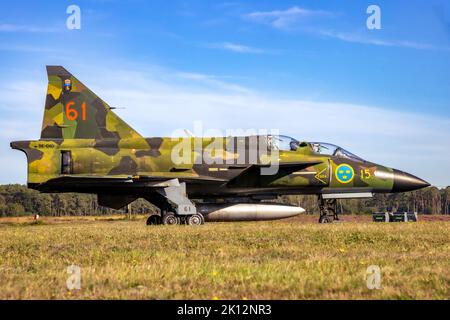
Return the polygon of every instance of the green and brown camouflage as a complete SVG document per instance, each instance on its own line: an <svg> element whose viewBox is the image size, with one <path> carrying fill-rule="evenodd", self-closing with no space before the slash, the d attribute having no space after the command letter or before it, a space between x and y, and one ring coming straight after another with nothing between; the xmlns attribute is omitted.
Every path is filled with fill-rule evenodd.
<svg viewBox="0 0 450 320"><path fill-rule="evenodd" d="M45 192L84 192L98 194L100 204L117 208L123 206L137 198L142 197L161 207L164 200L157 191L173 179L186 184L186 195L195 202L206 199L243 198L253 201L285 194L306 194L329 195L352 195L383 192L401 192L429 186L425 181L403 172L363 160L339 147L320 143L301 142L288 137L267 135L240 137L185 137L181 138L163 137L143 137L115 114L112 108L61 66L47 66L48 86L40 140L11 142L11 147L26 152L28 167L28 187ZM271 175L261 173L269 166L276 167L276 171Z"/></svg>

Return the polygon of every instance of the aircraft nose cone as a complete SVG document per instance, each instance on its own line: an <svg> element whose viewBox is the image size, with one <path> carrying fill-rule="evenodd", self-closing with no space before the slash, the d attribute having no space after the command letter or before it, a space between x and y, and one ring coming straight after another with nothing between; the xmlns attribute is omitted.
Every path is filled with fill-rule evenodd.
<svg viewBox="0 0 450 320"><path fill-rule="evenodd" d="M417 177L405 172L398 170L394 169L394 182L392 192L402 192L415 190L426 187L430 186L431 185L427 182Z"/></svg>

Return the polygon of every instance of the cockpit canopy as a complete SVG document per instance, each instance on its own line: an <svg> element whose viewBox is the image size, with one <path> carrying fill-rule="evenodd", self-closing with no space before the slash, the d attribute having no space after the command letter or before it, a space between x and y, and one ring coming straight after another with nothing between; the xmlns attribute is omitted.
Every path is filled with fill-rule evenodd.
<svg viewBox="0 0 450 320"><path fill-rule="evenodd" d="M364 162L363 159L344 149L338 146L332 144L319 142L309 142L310 147L312 148L313 152L323 155L335 156L337 157L350 159L356 161ZM303 144L308 145L305 143L301 143L297 140L293 138L288 136L278 135L268 135L267 140L269 149L275 150L288 151L296 151L301 145L303 148Z"/></svg>
<svg viewBox="0 0 450 320"><path fill-rule="evenodd" d="M345 158L357 161L364 162L364 160L363 159L344 149L338 146L332 144L319 142L310 142L311 147L315 153L317 153L323 155L327 155L334 156L342 158Z"/></svg>
<svg viewBox="0 0 450 320"><path fill-rule="evenodd" d="M293 138L287 136L279 135L268 135L267 140L268 145L269 149L273 150L290 151L296 151L300 145L299 141Z"/></svg>

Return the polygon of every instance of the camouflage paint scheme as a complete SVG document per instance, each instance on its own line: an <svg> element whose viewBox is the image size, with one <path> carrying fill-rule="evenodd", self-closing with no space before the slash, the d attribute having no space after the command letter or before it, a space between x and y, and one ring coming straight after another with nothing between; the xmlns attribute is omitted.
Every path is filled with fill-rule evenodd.
<svg viewBox="0 0 450 320"><path fill-rule="evenodd" d="M117 116L108 105L61 66L48 66L48 87L41 136L40 140L11 142L12 148L24 151L27 155L29 187L45 192L85 192L98 194L100 204L118 208L139 197L145 198L157 205L161 202L153 190L163 182L174 178L186 183L187 195L192 199L239 197L248 197L255 200L259 197L269 197L284 194L310 194L407 191L394 189L394 169L348 157L325 155L314 152L311 143L299 143L296 150L279 150L280 167L277 173L269 176L260 174L261 166L266 162L259 158L257 164L250 164L248 158L238 164L207 164L202 161L202 155L194 146L202 146L205 151L212 142L224 146L211 156L221 159L238 159L241 155L235 150L228 150L230 143L244 143L248 149L249 137L185 138L175 139L168 137L143 137ZM191 164L174 164L171 156L174 149L182 139L192 144ZM338 166L344 163L353 169L352 178L344 182L338 179ZM61 151L70 151L70 174L62 174Z"/></svg>

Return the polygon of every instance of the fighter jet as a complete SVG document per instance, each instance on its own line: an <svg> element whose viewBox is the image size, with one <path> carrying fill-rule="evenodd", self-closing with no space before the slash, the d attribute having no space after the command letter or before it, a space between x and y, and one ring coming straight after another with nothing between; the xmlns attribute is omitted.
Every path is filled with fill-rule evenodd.
<svg viewBox="0 0 450 320"><path fill-rule="evenodd" d="M271 220L290 217L305 212L302 208L269 202L282 195L308 194L317 195L320 211L319 223L328 223L339 219L337 212L337 199L371 197L375 193L394 193L414 190L429 186L427 182L410 174L365 160L338 146L326 143L301 141L290 137L270 134L260 135L217 137L143 137L114 113L113 109L64 68L60 66L47 66L48 86L40 140L14 141L10 146L26 153L28 168L27 187L44 192L75 192L97 194L99 205L116 209L123 208L138 198L144 198L160 209L148 218L147 224L178 224L199 225L207 221Z"/></svg>

